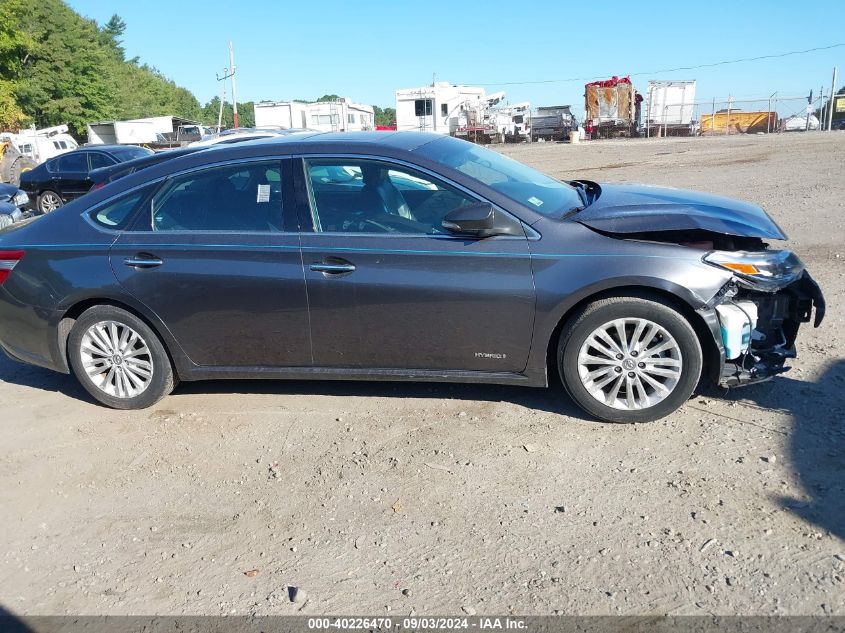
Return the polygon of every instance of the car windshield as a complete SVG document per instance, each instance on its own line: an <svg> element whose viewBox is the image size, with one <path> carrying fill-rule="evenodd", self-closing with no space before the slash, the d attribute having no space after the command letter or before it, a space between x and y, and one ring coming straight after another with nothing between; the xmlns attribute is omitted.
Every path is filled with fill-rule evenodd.
<svg viewBox="0 0 845 633"><path fill-rule="evenodd" d="M486 148L449 137L425 145L418 149L420 154L474 178L505 196L546 216L559 218L568 212L583 207L583 202L578 190L568 184L554 179L528 166Z"/></svg>
<svg viewBox="0 0 845 633"><path fill-rule="evenodd" d="M118 161L122 162L141 157L150 155L154 153L152 150L146 148L135 146L128 146L114 149L110 152Z"/></svg>

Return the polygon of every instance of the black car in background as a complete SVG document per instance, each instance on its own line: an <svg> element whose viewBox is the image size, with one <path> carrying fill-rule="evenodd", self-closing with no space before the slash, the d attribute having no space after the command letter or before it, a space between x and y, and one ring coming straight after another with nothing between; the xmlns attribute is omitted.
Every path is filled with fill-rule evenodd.
<svg viewBox="0 0 845 633"><path fill-rule="evenodd" d="M35 168L21 175L20 188L28 194L31 206L46 214L62 206L66 203L88 192L92 184L90 175L93 170L113 165L153 154L151 150L137 146L125 145L98 145L83 147L48 160Z"/></svg>
<svg viewBox="0 0 845 633"><path fill-rule="evenodd" d="M109 183L136 172L162 162L209 148L201 147L188 147L166 150L108 166L95 169L90 173L91 190L97 190Z"/></svg>

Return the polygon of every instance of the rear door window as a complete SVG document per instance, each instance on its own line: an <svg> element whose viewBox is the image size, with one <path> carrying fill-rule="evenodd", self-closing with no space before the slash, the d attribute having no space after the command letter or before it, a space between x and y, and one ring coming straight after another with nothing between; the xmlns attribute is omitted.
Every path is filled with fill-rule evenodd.
<svg viewBox="0 0 845 633"><path fill-rule="evenodd" d="M115 164L115 161L106 155L96 152L90 152L89 155L90 166L91 170L109 166Z"/></svg>
<svg viewBox="0 0 845 633"><path fill-rule="evenodd" d="M88 152L75 152L63 155L59 157L59 166L58 171L62 172L79 173L86 173L89 171L88 164Z"/></svg>
<svg viewBox="0 0 845 633"><path fill-rule="evenodd" d="M169 179L155 195L152 201L152 227L154 231L279 232L283 230L283 215L281 165L279 161L261 161L203 169Z"/></svg>

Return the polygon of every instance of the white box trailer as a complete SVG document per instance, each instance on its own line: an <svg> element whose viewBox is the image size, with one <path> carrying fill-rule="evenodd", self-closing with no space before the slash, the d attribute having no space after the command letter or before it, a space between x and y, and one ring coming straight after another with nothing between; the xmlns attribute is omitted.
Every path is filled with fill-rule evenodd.
<svg viewBox="0 0 845 633"><path fill-rule="evenodd" d="M646 127L648 136L692 133L695 114L695 102L696 80L673 80L663 81L653 80L648 82L648 89L646 97Z"/></svg>
<svg viewBox="0 0 845 633"><path fill-rule="evenodd" d="M477 104L485 99L485 89L480 87L455 86L445 82L438 82L431 85L418 88L400 89L396 91L396 123L398 131L411 130L426 131L445 134L455 134L459 126L459 118L467 109L467 104Z"/></svg>
<svg viewBox="0 0 845 633"><path fill-rule="evenodd" d="M307 103L294 101L264 101L254 104L255 127L272 127L276 126L284 128L308 128L308 118Z"/></svg>
<svg viewBox="0 0 845 633"><path fill-rule="evenodd" d="M87 127L88 144L159 144L164 140L177 142L177 138L189 128L195 128L194 133L199 134L208 130L195 121L168 115L121 121L104 121L89 123Z"/></svg>

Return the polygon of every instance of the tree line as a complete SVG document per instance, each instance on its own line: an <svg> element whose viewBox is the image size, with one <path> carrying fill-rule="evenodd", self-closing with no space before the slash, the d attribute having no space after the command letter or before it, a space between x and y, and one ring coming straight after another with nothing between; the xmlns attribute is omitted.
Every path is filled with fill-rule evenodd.
<svg viewBox="0 0 845 633"><path fill-rule="evenodd" d="M189 90L176 84L155 68L135 58L127 59L121 42L127 24L116 14L104 25L80 16L61 0L0 0L0 130L14 130L34 124L43 127L67 123L75 135L85 137L87 123L100 120L129 119L162 115L174 115L212 125L217 125L220 99L215 97L203 106ZM239 124L245 128L254 125L253 102L238 102ZM388 124L396 117L392 108L377 108L376 123ZM223 127L233 126L232 103L224 104Z"/></svg>

